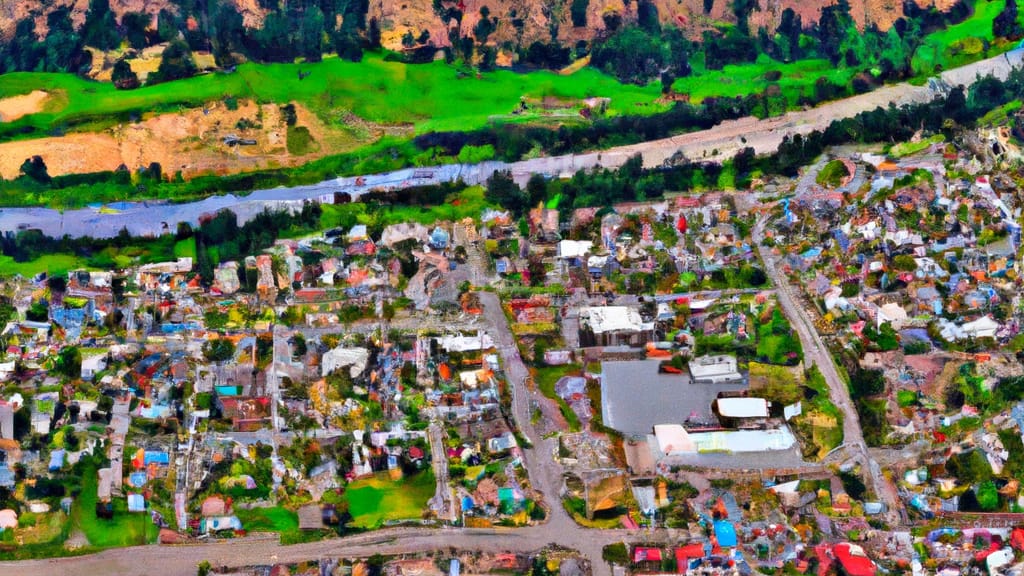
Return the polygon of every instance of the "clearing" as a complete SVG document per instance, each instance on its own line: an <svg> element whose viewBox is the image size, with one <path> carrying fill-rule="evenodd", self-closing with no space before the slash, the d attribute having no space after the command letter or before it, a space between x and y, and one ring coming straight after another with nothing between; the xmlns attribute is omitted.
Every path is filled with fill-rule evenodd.
<svg viewBox="0 0 1024 576"><path fill-rule="evenodd" d="M434 495L436 484L433 473L428 469L414 476L393 480L387 472L378 473L370 477L356 480L347 486L344 495L345 500L349 503L349 511L353 518L351 525L360 528L375 528L390 520L420 519L429 499Z"/></svg>
<svg viewBox="0 0 1024 576"><path fill-rule="evenodd" d="M11 122L24 116L41 112L49 96L47 92L40 90L34 90L27 94L14 96L6 98L0 99L0 122Z"/></svg>

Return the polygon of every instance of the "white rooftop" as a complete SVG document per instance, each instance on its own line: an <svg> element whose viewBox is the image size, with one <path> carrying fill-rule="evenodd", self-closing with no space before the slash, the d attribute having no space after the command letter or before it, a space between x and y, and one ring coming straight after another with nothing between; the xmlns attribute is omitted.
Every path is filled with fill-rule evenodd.
<svg viewBox="0 0 1024 576"><path fill-rule="evenodd" d="M767 418L769 414L768 402L762 398L739 397L737 398L718 398L717 403L719 414L728 418Z"/></svg>
<svg viewBox="0 0 1024 576"><path fill-rule="evenodd" d="M642 319L638 311L634 308L626 306L604 306L602 307L588 307L580 309L580 320L587 323L595 334L619 331L641 331L643 327Z"/></svg>

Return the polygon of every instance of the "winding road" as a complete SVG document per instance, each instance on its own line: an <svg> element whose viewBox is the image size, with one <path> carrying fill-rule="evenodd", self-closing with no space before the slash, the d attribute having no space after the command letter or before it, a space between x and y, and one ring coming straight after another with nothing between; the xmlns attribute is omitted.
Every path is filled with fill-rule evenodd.
<svg viewBox="0 0 1024 576"><path fill-rule="evenodd" d="M223 195L189 203L142 202L126 204L107 214L91 208L63 211L41 208L7 208L0 210L0 232L32 228L54 237L69 236L114 237L124 227L133 235L156 235L175 230L179 222L197 223L201 216L226 208L235 211L244 223L266 208L295 207L308 200L316 200L335 193L348 193L355 199L373 188L399 188L461 179L470 184L483 184L496 170L509 170L521 185L534 173L563 177L596 166L616 168L636 154L641 154L646 167L661 166L679 153L690 159L721 159L730 157L743 147L751 147L759 154L774 152L784 137L825 129L831 121L881 107L928 101L938 94L930 87L902 83L884 86L874 91L827 103L812 109L790 112L782 116L763 119L748 117L724 122L711 129L589 153L531 159L512 163L488 162L472 165L457 164L395 171L390 173L333 179L312 185L259 190L245 196ZM1005 78L1011 69L1024 63L1024 49L1016 49L1002 55L943 72L940 79L947 85L970 85L979 77L989 75Z"/></svg>

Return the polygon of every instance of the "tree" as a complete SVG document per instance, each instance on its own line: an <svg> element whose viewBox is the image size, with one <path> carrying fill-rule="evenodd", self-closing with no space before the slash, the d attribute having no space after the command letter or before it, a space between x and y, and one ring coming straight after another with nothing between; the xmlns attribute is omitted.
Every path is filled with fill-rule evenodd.
<svg viewBox="0 0 1024 576"><path fill-rule="evenodd" d="M52 72L76 72L90 63L82 49L82 39L75 31L70 16L70 9L66 7L61 7L48 14L47 19L48 34L43 43L45 51L45 71Z"/></svg>
<svg viewBox="0 0 1024 576"><path fill-rule="evenodd" d="M78 378L81 374L81 369L82 355L80 349L76 346L66 346L61 349L56 358L54 370L58 373L70 378Z"/></svg>
<svg viewBox="0 0 1024 576"><path fill-rule="evenodd" d="M46 165L42 157L38 155L34 155L24 161L19 170L21 175L40 183L47 184L51 183L51 178L48 173Z"/></svg>
<svg viewBox="0 0 1024 576"><path fill-rule="evenodd" d="M861 369L854 372L851 376L851 394L854 399L878 395L884 391L885 387L884 373L880 370L873 370Z"/></svg>
<svg viewBox="0 0 1024 576"><path fill-rule="evenodd" d="M570 9L571 19L573 26L578 28L587 26L587 11L589 4L589 0L573 0Z"/></svg>
<svg viewBox="0 0 1024 576"><path fill-rule="evenodd" d="M993 21L993 36L1005 38L1015 41L1024 37L1024 28L1018 18L1018 8L1016 0L1007 0L1003 10Z"/></svg>
<svg viewBox="0 0 1024 576"><path fill-rule="evenodd" d="M110 50L118 45L119 39L115 17L110 9L109 0L90 0L90 4L82 30L83 39L86 45L94 47L104 51Z"/></svg>
<svg viewBox="0 0 1024 576"><path fill-rule="evenodd" d="M202 350L205 358L211 362L224 362L229 360L234 356L235 350L235 345L229 340L225 338L218 338L218 339L206 342L203 346Z"/></svg>
<svg viewBox="0 0 1024 576"><path fill-rule="evenodd" d="M988 480L979 484L977 491L977 501L982 511L989 512L996 511L999 507L999 495L996 487L993 481Z"/></svg>
<svg viewBox="0 0 1024 576"><path fill-rule="evenodd" d="M300 24L298 36L300 51L308 62L319 62L322 58L322 48L321 44L324 30L324 15L318 6L313 6L306 9L303 14Z"/></svg>
<svg viewBox="0 0 1024 576"><path fill-rule="evenodd" d="M543 175L538 173L533 173L527 183L526 189L527 205L532 207L545 200L547 196L547 181Z"/></svg>
<svg viewBox="0 0 1024 576"><path fill-rule="evenodd" d="M112 81L117 89L126 90L134 89L140 87L140 81L128 62L122 58L115 63L112 73Z"/></svg>
<svg viewBox="0 0 1024 576"><path fill-rule="evenodd" d="M173 40L164 50L161 57L161 61L156 72L150 75L146 84L154 84L182 79L193 76L197 71L191 49L183 40Z"/></svg>
<svg viewBox="0 0 1024 576"><path fill-rule="evenodd" d="M121 19L121 27L124 32L125 38L131 48L137 50L141 50L149 44L149 40L147 36L147 29L151 20L149 16L142 12L126 12Z"/></svg>
<svg viewBox="0 0 1024 576"><path fill-rule="evenodd" d="M527 197L513 179L510 171L495 171L487 181L485 196L488 201L501 206L517 215L521 214L526 206Z"/></svg>

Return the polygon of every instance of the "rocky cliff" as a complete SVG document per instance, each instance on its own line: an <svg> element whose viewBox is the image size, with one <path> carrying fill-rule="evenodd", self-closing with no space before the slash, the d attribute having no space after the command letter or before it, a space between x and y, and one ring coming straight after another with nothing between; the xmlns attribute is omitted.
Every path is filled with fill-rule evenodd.
<svg viewBox="0 0 1024 576"><path fill-rule="evenodd" d="M400 49L402 36L409 31L417 38L424 31L429 31L431 41L438 46L450 45L450 29L457 28L463 36L471 35L481 16L481 9L497 22L488 42L500 46L528 45L535 41L549 42L554 34L562 45L569 46L580 40L589 41L606 30L605 17L616 14L625 22L636 21L637 0L576 0L578 7L586 4L586 26L574 26L571 15L573 0L453 0L369 0L368 18L375 18L381 23L382 41L389 48ZM716 23L735 21L730 0L653 0L663 23L676 25L695 38ZM0 33L9 38L17 19L34 16L41 34L45 29L45 15L58 6L72 6L74 23L81 25L90 0L2 0L0 4ZM799 13L805 25L818 21L822 8L836 0L760 0L750 19L751 29L763 27L773 31L786 7ZM903 3L895 0L850 0L852 15L861 26L871 22L885 30L903 14ZM156 16L162 8L174 8L175 0L110 0L111 9L119 16L128 11L139 11ZM260 26L264 15L258 0L230 0L236 5L247 26ZM958 0L909 0L923 7L934 6L940 10L948 10ZM436 6L454 8L462 14L461 22L442 19Z"/></svg>

